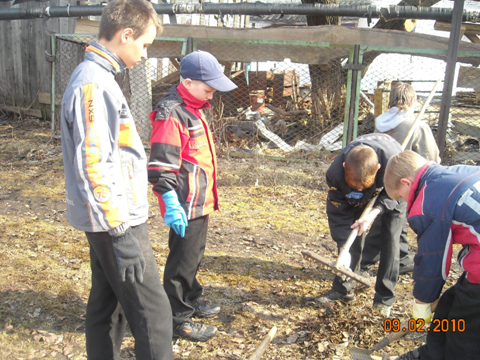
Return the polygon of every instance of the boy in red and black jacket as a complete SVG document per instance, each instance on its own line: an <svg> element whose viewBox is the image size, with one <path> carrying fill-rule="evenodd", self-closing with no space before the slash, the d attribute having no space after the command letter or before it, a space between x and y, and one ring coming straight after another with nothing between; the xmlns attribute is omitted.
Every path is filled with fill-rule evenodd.
<svg viewBox="0 0 480 360"><path fill-rule="evenodd" d="M197 271L204 254L209 214L218 209L218 198L216 186L216 176L217 168L214 142L205 117L204 110L210 107L209 103L215 91L230 91L238 87L225 76L221 66L212 54L202 51L196 51L184 57L181 62L181 83L169 91L150 114L152 123L151 150L148 172L149 181L153 184L153 190L159 200L159 205L166 224L171 227L169 237L169 251L164 274L164 287L172 306L174 336L196 341L206 341L215 335L217 328L192 322L190 317L213 317L220 311L220 306L203 304L198 302L203 290L196 278Z"/></svg>

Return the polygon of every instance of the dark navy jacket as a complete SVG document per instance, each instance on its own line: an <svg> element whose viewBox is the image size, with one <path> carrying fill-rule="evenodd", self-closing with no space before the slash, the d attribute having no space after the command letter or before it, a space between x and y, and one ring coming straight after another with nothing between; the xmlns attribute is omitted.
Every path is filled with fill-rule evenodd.
<svg viewBox="0 0 480 360"><path fill-rule="evenodd" d="M417 233L418 251L415 257L415 264L413 276L415 281L413 293L414 297L422 302L431 303L438 298L449 273L452 254L452 244L462 244L463 248L458 255L458 259L466 273L466 279L472 283L480 283L480 167L470 166L458 166L446 167L434 164L422 166L415 179L411 190L407 208L409 225Z"/></svg>
<svg viewBox="0 0 480 360"><path fill-rule="evenodd" d="M326 179L328 187L327 211L331 235L334 241L338 242L342 242L346 241L351 231L350 226L354 223L359 208L364 208L373 196L380 194L373 207L380 209L380 214L393 210L398 204L398 202L389 198L384 189L384 184L383 179L386 166L390 157L402 151L401 145L394 139L390 136L385 134L367 134L357 138L346 147L342 151L335 159L327 171L326 175ZM350 150L359 145L366 145L372 148L376 152L381 166L376 175L375 182L373 186L360 192L350 187L345 180L345 171L343 165L346 157Z"/></svg>

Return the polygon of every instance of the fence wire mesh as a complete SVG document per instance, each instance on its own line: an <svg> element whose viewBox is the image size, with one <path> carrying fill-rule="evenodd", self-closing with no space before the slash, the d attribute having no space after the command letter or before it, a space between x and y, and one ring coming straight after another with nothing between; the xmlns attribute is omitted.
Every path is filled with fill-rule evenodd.
<svg viewBox="0 0 480 360"><path fill-rule="evenodd" d="M390 91L399 82L411 84L417 94L417 101L415 105L415 115L417 115L438 79L445 79L446 61L432 58L395 53L388 53L377 56L362 79L361 88L363 100L361 106L364 116L359 116L361 127L364 132L373 132L375 128L374 118L388 110L388 106ZM480 69L470 64L457 62L454 85L448 118L445 153L441 163L448 165L455 164L480 164L479 150L480 130ZM437 133L442 97L444 85L442 81L421 120L427 123L436 137Z"/></svg>
<svg viewBox="0 0 480 360"><path fill-rule="evenodd" d="M259 153L276 156L309 156L319 151L332 151L341 149L346 109L348 71L345 66L354 46L334 47L322 44L284 42L278 43L255 40L209 39L193 39L192 49L211 52L224 67L225 73L239 88L227 93L216 92L207 115L216 140L226 147L249 153ZM410 83L417 92L418 100L416 107L417 113L438 79L443 79L445 74L445 61L427 57L391 52L367 56L367 69L361 73L358 135L375 132L375 118L387 110L390 89L399 81ZM116 77L129 104L140 136L148 147L151 126L148 114L168 91L180 81L180 61L187 51L187 39L157 40L148 50L149 59ZM444 163L480 163L479 147L480 133L480 69L469 64L462 64L460 57L457 65L454 91L452 98ZM63 35L57 37L55 83L56 105L55 115L57 134L60 130L59 121L61 99L72 72L83 59L85 49L95 36ZM421 119L429 124L435 134L437 130L443 83Z"/></svg>

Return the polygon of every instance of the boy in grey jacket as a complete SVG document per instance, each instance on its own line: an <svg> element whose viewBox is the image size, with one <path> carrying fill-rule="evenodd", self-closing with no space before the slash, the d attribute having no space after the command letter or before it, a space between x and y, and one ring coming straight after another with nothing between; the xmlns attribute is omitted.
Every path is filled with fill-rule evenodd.
<svg viewBox="0 0 480 360"><path fill-rule="evenodd" d="M67 213L68 220L73 227L85 232L89 242L92 274L92 285L86 313L86 330L87 356L91 360L120 359L120 349L127 320L135 340L136 358L148 360L173 360L172 345L172 322L170 304L160 281L157 265L147 233L148 204L147 197L147 158L126 100L114 78L117 73L134 66L146 57L146 50L163 26L151 3L144 0L119 0L111 2L104 8L99 30L99 42L93 42L87 47L84 60L72 74L62 102L61 121L62 147L65 173Z"/></svg>
<svg viewBox="0 0 480 360"><path fill-rule="evenodd" d="M376 132L386 133L402 144L410 129L415 119L414 112L414 105L416 101L416 93L414 89L411 85L400 82L390 91L389 106L389 111L378 116L375 121ZM405 150L412 150L428 160L434 161L440 164L439 150L432 132L427 123L419 121L411 138L405 148Z"/></svg>

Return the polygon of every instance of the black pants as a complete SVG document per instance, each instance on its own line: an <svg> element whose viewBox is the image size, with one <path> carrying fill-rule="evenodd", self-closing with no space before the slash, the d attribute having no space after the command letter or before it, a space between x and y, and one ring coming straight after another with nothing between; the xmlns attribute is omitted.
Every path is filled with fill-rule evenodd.
<svg viewBox="0 0 480 360"><path fill-rule="evenodd" d="M374 302L381 303L388 306L392 305L395 299L395 294L394 289L398 280L399 266L399 246L400 236L406 224L406 202L401 201L395 209L378 216L373 223L368 234L357 237L352 245L350 249L351 259L351 268L354 272L359 273L364 243L370 241L370 238L377 242L376 238L380 237L380 260L376 280ZM337 275L334 280L332 288L338 292L345 294L351 292L356 284L354 281L344 281ZM336 243L339 249L345 244ZM360 215L363 209L360 209L357 219Z"/></svg>
<svg viewBox="0 0 480 360"><path fill-rule="evenodd" d="M422 360L476 360L480 359L480 284L471 283L466 279L465 272L459 279L455 285L445 291L441 297L434 314L434 319L431 324L430 330L427 334L427 340L425 345L420 348L420 355ZM462 321L465 326L464 331L458 331ZM442 325L445 331L438 331L442 329ZM453 325L455 325L455 331L453 331Z"/></svg>
<svg viewBox="0 0 480 360"><path fill-rule="evenodd" d="M87 306L86 319L86 332L87 354L89 360L103 360L120 359L119 353L127 320L135 340L135 346L136 360L173 360L172 343L171 312L169 302L161 283L157 266L147 232L147 223L132 228L133 234L137 239L146 261L146 268L143 278L143 283L120 282L111 237L107 232L85 233L90 244L90 252L92 275L92 286Z"/></svg>
<svg viewBox="0 0 480 360"><path fill-rule="evenodd" d="M378 262L380 258L381 236L376 237L371 237L365 242L362 254L361 268L374 264ZM409 251L409 244L407 238L407 231L406 227L401 231L399 248L400 254L400 268L408 265L413 264L413 255Z"/></svg>
<svg viewBox="0 0 480 360"><path fill-rule="evenodd" d="M169 247L170 251L166 263L164 274L164 286L172 309L174 330L186 320L192 316L194 312L194 308L191 304L197 300L202 295L203 289L196 277L197 271L204 254L208 227L208 215L188 221L189 222L183 238L175 233L174 229L170 229L169 238Z"/></svg>

